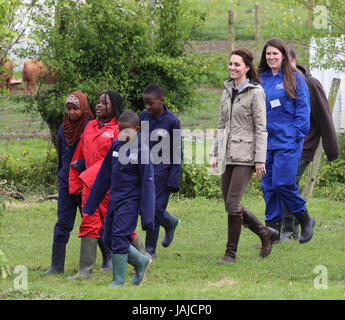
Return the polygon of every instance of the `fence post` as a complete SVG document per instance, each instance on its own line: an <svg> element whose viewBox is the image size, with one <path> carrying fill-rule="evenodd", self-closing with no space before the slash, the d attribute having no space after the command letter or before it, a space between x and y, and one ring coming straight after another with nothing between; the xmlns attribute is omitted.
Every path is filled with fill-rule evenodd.
<svg viewBox="0 0 345 320"><path fill-rule="evenodd" d="M310 199L312 196L313 189L314 185L317 175L319 167L323 149L322 145L322 141L320 138L320 141L316 151L315 154L313 162L311 164L309 172L307 178L302 197L306 200ZM333 78L329 94L328 100L330 107L331 114L333 114L333 111L336 99L339 89L341 80L337 78Z"/></svg>
<svg viewBox="0 0 345 320"><path fill-rule="evenodd" d="M255 5L255 40L258 41L260 37L260 24L259 9L259 5L257 2Z"/></svg>
<svg viewBox="0 0 345 320"><path fill-rule="evenodd" d="M313 25L313 12L315 5L315 0L309 0L307 4L307 23L309 27L312 27Z"/></svg>
<svg viewBox="0 0 345 320"><path fill-rule="evenodd" d="M234 49L235 37L234 20L234 11L232 10L228 10L228 16L229 34L228 33L229 40L229 56L231 53Z"/></svg>

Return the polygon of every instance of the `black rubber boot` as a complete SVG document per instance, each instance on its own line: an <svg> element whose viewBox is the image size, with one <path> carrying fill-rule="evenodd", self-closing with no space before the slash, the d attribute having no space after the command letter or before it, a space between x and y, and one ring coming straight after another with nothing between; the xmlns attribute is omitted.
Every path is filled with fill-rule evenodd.
<svg viewBox="0 0 345 320"><path fill-rule="evenodd" d="M65 255L66 247L66 243L56 243L54 242L52 246L52 259L50 268L45 272L40 275L43 275L56 273L60 273L60 274L64 273Z"/></svg>
<svg viewBox="0 0 345 320"><path fill-rule="evenodd" d="M159 224L154 231L150 230L147 230L146 232L145 245L145 250L153 259L157 257L156 253L156 249L159 236Z"/></svg>
<svg viewBox="0 0 345 320"><path fill-rule="evenodd" d="M308 213L307 208L303 214L297 214L295 215L301 226L301 232L299 240L300 243L305 243L311 240L314 231L313 230L315 225L315 221L313 217Z"/></svg>
<svg viewBox="0 0 345 320"><path fill-rule="evenodd" d="M280 239L281 241L285 241L298 240L299 238L299 224L297 219L296 218L293 214L289 212L285 206L283 206L284 220L283 218L282 225Z"/></svg>
<svg viewBox="0 0 345 320"><path fill-rule="evenodd" d="M180 221L177 217L170 215L166 210L163 215L163 218L164 216L166 222L163 226L165 230L165 234L162 240L162 243L163 247L167 247L170 245L174 238L175 232L180 223Z"/></svg>
<svg viewBox="0 0 345 320"><path fill-rule="evenodd" d="M108 270L112 270L112 253L110 249L105 245L101 239L102 238L98 238L98 245L101 251L102 255L102 261L101 270L108 271Z"/></svg>

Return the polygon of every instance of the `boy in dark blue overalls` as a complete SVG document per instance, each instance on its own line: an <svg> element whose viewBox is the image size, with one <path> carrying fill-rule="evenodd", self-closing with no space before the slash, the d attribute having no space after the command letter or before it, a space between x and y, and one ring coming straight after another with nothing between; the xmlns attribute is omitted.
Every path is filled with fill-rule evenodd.
<svg viewBox="0 0 345 320"><path fill-rule="evenodd" d="M139 121L137 114L132 112L123 112L119 119L119 138L113 142L103 162L82 212L92 215L99 205L110 187L108 207L104 224L103 241L112 251L113 273L113 280L111 286L123 286L125 282L127 262L135 267L135 274L131 283L138 285L142 282L149 266L153 261L141 253L131 245L132 235L137 225L138 214L141 214L141 222L143 230L154 229L155 188L154 184L153 165L149 158L149 149L141 140Z"/></svg>
<svg viewBox="0 0 345 320"><path fill-rule="evenodd" d="M159 234L159 227L163 226L165 230L165 234L162 241L163 247L168 247L174 238L175 231L180 222L178 218L169 214L166 209L171 192L178 192L180 185L182 157L181 138L181 129L179 120L173 113L169 111L166 104L164 104L164 95L163 90L158 84L150 84L144 89L143 96L144 105L146 110L142 111L139 117L143 135L144 137L144 127L149 129L149 143L152 160L154 164L154 178L156 194L155 215L155 231L146 231L145 249L154 259L156 256L156 250Z"/></svg>

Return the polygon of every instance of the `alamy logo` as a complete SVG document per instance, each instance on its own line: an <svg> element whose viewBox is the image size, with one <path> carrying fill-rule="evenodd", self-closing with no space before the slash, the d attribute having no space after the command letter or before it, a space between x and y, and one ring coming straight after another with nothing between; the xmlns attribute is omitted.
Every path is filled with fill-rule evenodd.
<svg viewBox="0 0 345 320"><path fill-rule="evenodd" d="M224 137L226 133L224 129L194 129L193 131L189 129L175 129L168 131L163 128L155 129L150 132L149 121L141 121L141 149L140 151L136 131L129 128L121 131L118 140L121 141L126 141L127 137L132 137L129 141L121 146L118 151L113 151L112 156L117 158L120 163L124 165L129 163L136 164L140 161L141 164L148 164L150 160L154 165L165 164L182 164L182 159L185 164L203 164L208 163L211 150L214 143L217 143L220 147L224 141ZM219 161L219 169L223 170L225 167ZM210 171L209 174L219 174Z"/></svg>

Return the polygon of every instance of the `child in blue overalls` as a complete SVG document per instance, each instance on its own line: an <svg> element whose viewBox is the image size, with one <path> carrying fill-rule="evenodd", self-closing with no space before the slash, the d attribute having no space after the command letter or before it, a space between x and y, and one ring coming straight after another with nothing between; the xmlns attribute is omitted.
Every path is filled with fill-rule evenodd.
<svg viewBox="0 0 345 320"><path fill-rule="evenodd" d="M155 221L155 231L146 231L145 249L154 259L156 256L156 250L159 234L159 229L162 225L166 231L162 241L163 247L168 247L173 240L176 229L180 222L178 218L169 214L170 213L166 210L171 192L178 192L180 185L182 157L181 138L181 128L179 120L173 113L169 111L166 104L164 104L164 95L163 90L158 84L150 84L144 89L143 96L144 105L146 110L142 111L139 118L142 128L142 132L148 127L150 150L152 154L154 165L154 178L156 194Z"/></svg>
<svg viewBox="0 0 345 320"><path fill-rule="evenodd" d="M64 273L65 254L66 246L73 228L78 207L81 211L81 195L70 195L69 192L68 180L70 165L73 156L85 126L93 117L88 102L87 97L81 92L73 92L66 98L66 105L67 111L58 132L58 177L59 181L58 200L58 207L57 214L58 220L54 228L54 235L52 249L52 254L51 267L43 274L58 273Z"/></svg>
<svg viewBox="0 0 345 320"><path fill-rule="evenodd" d="M103 242L111 248L113 267L113 280L110 286L123 286L125 282L127 262L135 267L135 272L132 283L138 285L142 282L152 260L131 245L132 235L137 225L138 215L141 214L141 222L143 230L154 229L155 188L154 181L153 165L149 157L149 149L141 140L139 121L137 114L132 112L123 112L119 119L119 138L113 142L103 162L83 209L84 213L92 215L99 205L110 187L108 207L104 224Z"/></svg>

